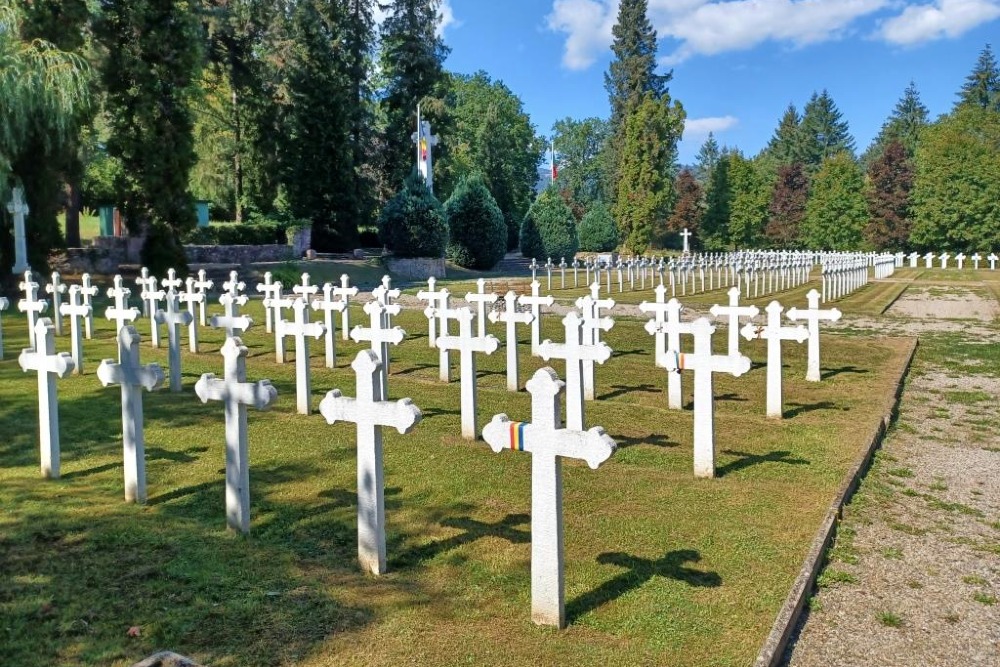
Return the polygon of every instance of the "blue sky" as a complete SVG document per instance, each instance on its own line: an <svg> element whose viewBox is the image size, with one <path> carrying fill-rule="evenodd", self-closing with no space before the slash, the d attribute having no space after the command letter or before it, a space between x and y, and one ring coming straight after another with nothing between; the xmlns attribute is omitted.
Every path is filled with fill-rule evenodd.
<svg viewBox="0 0 1000 667"><path fill-rule="evenodd" d="M766 144L789 102L801 110L813 91L828 90L850 126L860 152L868 145L912 79L932 117L950 111L956 94L986 43L1000 51L1000 0L649 0L649 16L658 32L661 69L674 69L669 92L685 106L689 123L680 146L680 161L690 164L711 128L720 142L753 155ZM549 134L554 121L566 117L608 116L609 106L602 78L610 60L611 29L617 16L618 0L446 0L442 8L444 39L452 50L445 67L466 74L481 69L503 82L520 97L540 134Z"/></svg>

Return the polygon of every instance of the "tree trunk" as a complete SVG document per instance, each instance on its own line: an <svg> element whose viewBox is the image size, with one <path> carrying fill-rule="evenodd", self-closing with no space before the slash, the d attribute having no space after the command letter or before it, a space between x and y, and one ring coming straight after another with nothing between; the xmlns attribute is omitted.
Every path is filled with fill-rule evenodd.
<svg viewBox="0 0 1000 667"><path fill-rule="evenodd" d="M65 211L65 238L67 247L74 248L81 247L80 224L81 193L75 179L71 179L66 186L67 205Z"/></svg>

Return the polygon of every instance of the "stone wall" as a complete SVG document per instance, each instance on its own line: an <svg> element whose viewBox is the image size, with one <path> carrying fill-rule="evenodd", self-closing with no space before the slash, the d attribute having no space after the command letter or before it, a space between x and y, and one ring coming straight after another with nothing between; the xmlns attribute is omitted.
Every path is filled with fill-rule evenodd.
<svg viewBox="0 0 1000 667"><path fill-rule="evenodd" d="M382 258L388 270L401 278L408 279L421 280L429 277L442 278L446 277L446 263L444 258L400 258L388 256Z"/></svg>
<svg viewBox="0 0 1000 667"><path fill-rule="evenodd" d="M114 237L97 237L91 247L81 248L70 248L52 255L50 262L54 270L72 274L88 273L109 275L117 273L121 264L140 264L141 239ZM300 258L305 253L296 251L296 246L275 244L258 246L244 245L218 246L184 246L189 264L226 264L241 265L259 262L281 262ZM308 233L304 240L296 238L299 246L309 241Z"/></svg>
<svg viewBox="0 0 1000 667"><path fill-rule="evenodd" d="M292 246L274 244L270 245L220 245L204 246L186 245L185 250L188 262L192 264L235 264L239 265L260 262L275 262L286 261L300 258L302 254L296 255Z"/></svg>

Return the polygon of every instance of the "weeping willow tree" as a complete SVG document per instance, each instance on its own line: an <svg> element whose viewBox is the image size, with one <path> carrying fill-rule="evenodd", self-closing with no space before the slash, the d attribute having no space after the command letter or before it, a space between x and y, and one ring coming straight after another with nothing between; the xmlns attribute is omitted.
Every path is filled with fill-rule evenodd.
<svg viewBox="0 0 1000 667"><path fill-rule="evenodd" d="M24 11L24 4L17 0L0 0L0 267L9 268L13 261L13 236L12 223L3 204L9 200L12 186L23 186L32 212L26 230L29 264L38 269L46 268L49 251L63 242L56 218L56 199L63 186L52 155L65 153L65 146L71 146L81 121L90 105L90 69L83 59L31 34Z"/></svg>
<svg viewBox="0 0 1000 667"><path fill-rule="evenodd" d="M17 0L0 0L0 194L6 196L16 174L12 174L12 164L15 157L23 148L33 130L43 126L49 132L51 141L59 141L76 128L75 120L80 112L90 104L90 70L86 62L77 55L62 51L46 41L37 39L27 40L22 38L21 31L23 16Z"/></svg>

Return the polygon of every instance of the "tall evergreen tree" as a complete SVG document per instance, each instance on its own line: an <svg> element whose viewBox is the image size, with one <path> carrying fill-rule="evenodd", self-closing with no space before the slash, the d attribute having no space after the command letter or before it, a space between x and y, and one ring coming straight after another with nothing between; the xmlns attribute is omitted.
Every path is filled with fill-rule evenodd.
<svg viewBox="0 0 1000 667"><path fill-rule="evenodd" d="M424 98L435 94L445 79L443 64L449 50L437 32L440 19L440 0L392 0L388 15L381 27L380 69L384 85L380 98L384 123L383 144L383 172L390 188L394 191L412 170L414 150L411 139L416 123L416 106Z"/></svg>
<svg viewBox="0 0 1000 667"><path fill-rule="evenodd" d="M712 132L709 132L708 136L700 148L697 157L695 172L695 176L703 188L707 186L709 182L722 153L722 151Z"/></svg>
<svg viewBox="0 0 1000 667"><path fill-rule="evenodd" d="M729 165L731 158L729 151L724 151L720 156L716 165L712 171L706 191L706 205L705 212L702 218L701 231L702 243L705 249L713 251L724 250L728 248L730 209L732 194L729 178Z"/></svg>
<svg viewBox="0 0 1000 667"><path fill-rule="evenodd" d="M690 169L682 169L675 180L676 202L665 226L658 229L655 235L656 244L660 247L682 248L683 244L677 234L685 229L690 231L696 244L700 244L700 224L704 209L704 193L701 186Z"/></svg>
<svg viewBox="0 0 1000 667"><path fill-rule="evenodd" d="M620 231L619 235L624 246L632 252L643 253L649 246L655 225L667 215L674 201L672 170L676 157L676 145L683 130L684 112L678 103L670 104L669 95L657 97L648 92L642 102L626 120L621 154L620 175L612 212Z"/></svg>
<svg viewBox="0 0 1000 667"><path fill-rule="evenodd" d="M828 92L824 90L819 94L814 93L805 107L800 126L802 135L803 149L802 159L807 169L813 172L819 169L825 159L844 151L853 157L855 149L855 142L849 131L848 123L842 119L842 115Z"/></svg>
<svg viewBox="0 0 1000 667"><path fill-rule="evenodd" d="M801 223L805 215L809 192L809 179L801 163L797 162L779 167L768 210L769 219L765 229L765 234L772 248L787 249L801 247L798 241Z"/></svg>
<svg viewBox="0 0 1000 667"><path fill-rule="evenodd" d="M804 158L803 133L801 127L802 120L794 104L789 104L765 150L765 154L773 161L776 167L786 166L800 161Z"/></svg>
<svg viewBox="0 0 1000 667"><path fill-rule="evenodd" d="M749 249L763 247L765 239L765 229L768 219L768 207L770 202L772 189L770 181L757 161L744 158L741 154L735 153L730 156L729 165L729 184L731 195L729 206L730 217L728 225L728 235L731 246L737 249Z"/></svg>
<svg viewBox="0 0 1000 667"><path fill-rule="evenodd" d="M864 247L862 231L868 220L868 212L864 192L864 177L857 163L852 156L845 152L840 152L824 161L812 181L812 188L800 230L801 238L806 248L845 251L860 250Z"/></svg>
<svg viewBox="0 0 1000 667"><path fill-rule="evenodd" d="M345 6L343 38L346 71L350 87L350 99L349 116L353 171L352 180L352 198L358 215L357 226L362 227L372 224L377 205L376 196L376 162L377 148L374 124L374 95L371 84L376 42L376 29L374 17L375 0L341 0Z"/></svg>
<svg viewBox="0 0 1000 667"><path fill-rule="evenodd" d="M911 193L914 177L910 157L901 141L892 141L885 147L880 156L869 165L866 193L870 218L864 229L864 237L877 250L899 250L906 249L912 224L910 219Z"/></svg>
<svg viewBox="0 0 1000 667"><path fill-rule="evenodd" d="M981 52L972 71L967 77L959 93L959 100L957 105L971 105L1000 112L1000 70L990 45L988 43Z"/></svg>
<svg viewBox="0 0 1000 667"><path fill-rule="evenodd" d="M143 261L157 273L171 266L183 269L187 262L178 236L195 225L193 204L188 188L189 173L195 161L190 100L201 63L202 32L188 0L102 0L97 34L107 51L102 73L111 125L108 152L120 159L124 167L119 187L122 197L122 208L131 234L144 234Z"/></svg>
<svg viewBox="0 0 1000 667"><path fill-rule="evenodd" d="M928 123L928 109L921 101L915 84L911 81L905 90L890 116L882 126L881 130L868 149L862 159L862 163L867 165L878 158L889 144L893 142L900 142L910 157L914 156L920 132Z"/></svg>
<svg viewBox="0 0 1000 667"><path fill-rule="evenodd" d="M289 211L295 217L311 220L313 228L313 247L325 251L351 249L357 245L359 208L355 198L353 153L350 143L352 124L351 104L352 90L344 50L342 7L322 0L300 0L294 8L290 23L291 44L286 65L287 97L283 123L287 131L281 151L281 170Z"/></svg>

